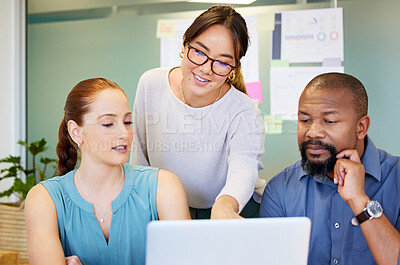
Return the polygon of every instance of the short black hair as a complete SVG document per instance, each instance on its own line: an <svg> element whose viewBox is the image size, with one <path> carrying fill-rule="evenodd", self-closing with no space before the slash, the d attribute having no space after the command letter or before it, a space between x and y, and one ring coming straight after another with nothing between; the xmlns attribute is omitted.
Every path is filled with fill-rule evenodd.
<svg viewBox="0 0 400 265"><path fill-rule="evenodd" d="M363 84L356 78L348 74L332 72L319 75L312 79L307 85L305 89L314 89L321 90L325 89L332 90L337 90L344 89L348 91L352 94L353 98L352 103L358 119L368 114L368 98L367 93Z"/></svg>

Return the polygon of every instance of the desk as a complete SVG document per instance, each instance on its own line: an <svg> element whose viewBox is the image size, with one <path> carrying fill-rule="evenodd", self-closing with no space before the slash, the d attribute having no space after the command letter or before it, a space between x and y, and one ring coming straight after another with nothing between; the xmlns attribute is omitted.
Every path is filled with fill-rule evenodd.
<svg viewBox="0 0 400 265"><path fill-rule="evenodd" d="M10 251L0 251L0 265L15 265L19 264L17 263L19 258L19 254L18 252Z"/></svg>

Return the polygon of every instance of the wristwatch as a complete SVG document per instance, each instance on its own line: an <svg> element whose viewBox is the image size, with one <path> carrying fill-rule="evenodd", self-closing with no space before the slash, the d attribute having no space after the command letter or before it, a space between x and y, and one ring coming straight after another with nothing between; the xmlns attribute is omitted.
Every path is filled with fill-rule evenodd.
<svg viewBox="0 0 400 265"><path fill-rule="evenodd" d="M373 218L377 218L381 217L383 213L383 209L378 201L368 201L365 209L359 214L352 219L351 222L354 225L359 225L364 222Z"/></svg>

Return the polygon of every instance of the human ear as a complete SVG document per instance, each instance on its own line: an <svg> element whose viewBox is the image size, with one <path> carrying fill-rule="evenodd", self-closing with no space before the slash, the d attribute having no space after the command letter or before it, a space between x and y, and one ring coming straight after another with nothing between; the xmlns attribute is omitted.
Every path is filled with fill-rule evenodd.
<svg viewBox="0 0 400 265"><path fill-rule="evenodd" d="M67 124L69 136L78 146L82 141L81 131L80 128L76 122L72 120L69 120Z"/></svg>
<svg viewBox="0 0 400 265"><path fill-rule="evenodd" d="M357 125L357 138L360 140L364 139L367 134L368 130L369 130L370 122L370 117L367 115L365 115L358 120Z"/></svg>

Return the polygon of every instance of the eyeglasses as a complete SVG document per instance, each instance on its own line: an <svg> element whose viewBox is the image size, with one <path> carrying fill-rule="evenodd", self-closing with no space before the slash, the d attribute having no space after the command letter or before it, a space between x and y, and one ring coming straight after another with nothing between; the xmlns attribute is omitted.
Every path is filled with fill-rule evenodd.
<svg viewBox="0 0 400 265"><path fill-rule="evenodd" d="M225 76L229 75L230 72L236 68L236 67L230 65L226 63L211 58L205 54L201 51L193 47L188 44L188 49L187 58L194 64L200 66L200 65L204 65L208 60L212 61L211 65L211 69L214 74L221 76Z"/></svg>

